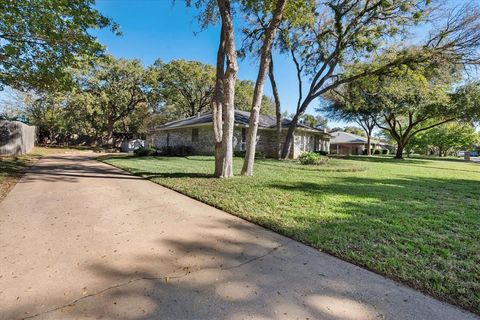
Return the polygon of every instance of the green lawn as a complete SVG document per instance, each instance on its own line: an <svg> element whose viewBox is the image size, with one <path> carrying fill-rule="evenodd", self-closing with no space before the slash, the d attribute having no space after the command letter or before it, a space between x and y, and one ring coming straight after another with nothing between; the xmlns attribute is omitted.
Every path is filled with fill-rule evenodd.
<svg viewBox="0 0 480 320"><path fill-rule="evenodd" d="M325 251L341 258L401 281L430 294L480 314L480 164L446 161L415 159L399 161L383 157L358 157L345 160L333 159L325 167L303 166L293 161L256 160L255 177L251 178L237 176L232 179L214 179L210 174L213 170L213 158L207 157L169 158L161 157L109 157L103 161L147 177L153 181ZM235 169L240 170L242 159L236 158Z"/></svg>

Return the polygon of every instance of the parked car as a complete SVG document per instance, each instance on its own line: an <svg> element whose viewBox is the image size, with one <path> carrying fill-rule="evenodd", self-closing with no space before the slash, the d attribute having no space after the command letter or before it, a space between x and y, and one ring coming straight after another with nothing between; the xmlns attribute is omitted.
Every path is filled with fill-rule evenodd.
<svg viewBox="0 0 480 320"><path fill-rule="evenodd" d="M469 153L471 157L478 157L478 152L476 151L470 151ZM467 151L458 151L457 154L458 157L463 157L465 156L465 152Z"/></svg>

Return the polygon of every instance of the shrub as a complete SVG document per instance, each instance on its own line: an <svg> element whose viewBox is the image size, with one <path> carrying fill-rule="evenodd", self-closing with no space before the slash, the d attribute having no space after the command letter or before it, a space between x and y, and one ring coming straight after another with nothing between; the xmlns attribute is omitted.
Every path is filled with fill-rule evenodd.
<svg viewBox="0 0 480 320"><path fill-rule="evenodd" d="M302 165L317 165L324 164L327 162L327 158L317 153L313 152L304 152L299 156L299 160Z"/></svg>
<svg viewBox="0 0 480 320"><path fill-rule="evenodd" d="M381 150L376 149L375 151L374 149L374 154L377 155L381 154Z"/></svg>
<svg viewBox="0 0 480 320"><path fill-rule="evenodd" d="M315 153L317 153L323 156L327 156L328 154L328 152L326 151L318 151Z"/></svg>
<svg viewBox="0 0 480 320"><path fill-rule="evenodd" d="M234 151L234 156L237 157L245 157L246 151L240 151L236 150L238 151ZM255 159L265 159L266 157L266 155L262 152L256 152L255 155Z"/></svg>
<svg viewBox="0 0 480 320"><path fill-rule="evenodd" d="M389 154L389 150L387 149L383 149L382 152L382 154L387 155Z"/></svg>
<svg viewBox="0 0 480 320"><path fill-rule="evenodd" d="M135 150L134 149L134 154L137 156L153 156L157 154L157 150L153 147L142 147Z"/></svg>
<svg viewBox="0 0 480 320"><path fill-rule="evenodd" d="M193 154L193 149L191 146L180 145L176 146L172 146L164 147L160 150L162 155L171 156L188 156Z"/></svg>

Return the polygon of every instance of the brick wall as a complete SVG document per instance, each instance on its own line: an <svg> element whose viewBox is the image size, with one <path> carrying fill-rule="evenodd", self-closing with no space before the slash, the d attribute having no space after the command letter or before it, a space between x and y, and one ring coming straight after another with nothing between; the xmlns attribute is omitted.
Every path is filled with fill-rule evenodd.
<svg viewBox="0 0 480 320"><path fill-rule="evenodd" d="M212 125L194 128L187 128L159 131L155 132L147 138L147 145L159 148L167 147L167 136L169 146L181 145L186 146L192 146L194 154L201 155L214 155L214 145L215 143ZM276 157L276 130L263 130L259 129L257 137L257 146L256 151L264 153L268 157ZM295 135L295 141L294 146L291 150L291 157L297 158L303 152L315 150L315 139L312 133L298 131ZM242 127L234 127L233 141L234 151L244 150L245 145L242 141ZM192 130L197 128L198 132L197 141L192 141ZM286 129L282 134L282 141L285 139Z"/></svg>

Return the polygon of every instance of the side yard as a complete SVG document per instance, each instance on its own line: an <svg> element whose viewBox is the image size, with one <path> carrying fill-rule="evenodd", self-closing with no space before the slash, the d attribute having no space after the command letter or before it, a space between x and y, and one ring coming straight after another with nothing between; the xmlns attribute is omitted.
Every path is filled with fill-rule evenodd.
<svg viewBox="0 0 480 320"><path fill-rule="evenodd" d="M232 179L213 179L211 173L214 165L213 158L207 157L167 158L163 157L103 157L105 162L125 169L168 187L344 259L395 279L442 299L480 314L480 213L480 166L472 163L415 159L400 161L384 158L372 158L358 157L345 160L331 160L325 167L303 166L291 161L260 160L256 162L255 177L236 177ZM241 159L235 159L237 171L241 166Z"/></svg>

